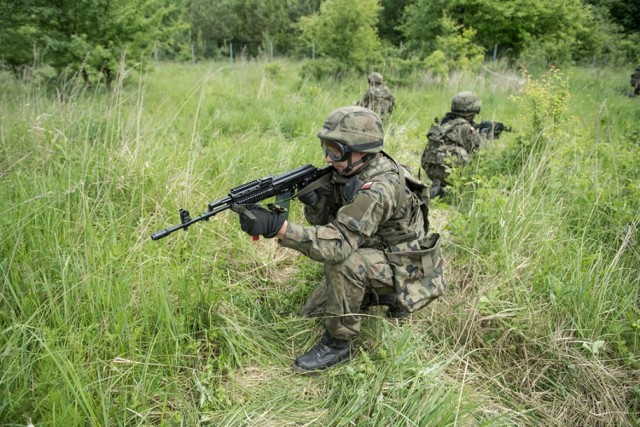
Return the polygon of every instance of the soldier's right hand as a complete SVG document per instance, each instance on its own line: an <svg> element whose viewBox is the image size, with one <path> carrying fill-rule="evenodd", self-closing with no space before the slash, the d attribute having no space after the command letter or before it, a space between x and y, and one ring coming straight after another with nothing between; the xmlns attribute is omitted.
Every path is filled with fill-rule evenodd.
<svg viewBox="0 0 640 427"><path fill-rule="evenodd" d="M236 207L232 207L232 209L239 214L240 226L243 231L252 236L262 235L266 238L271 238L276 237L278 233L281 229L285 222L285 218L281 216L278 212L274 212L257 206L251 206L246 208L240 209Z"/></svg>

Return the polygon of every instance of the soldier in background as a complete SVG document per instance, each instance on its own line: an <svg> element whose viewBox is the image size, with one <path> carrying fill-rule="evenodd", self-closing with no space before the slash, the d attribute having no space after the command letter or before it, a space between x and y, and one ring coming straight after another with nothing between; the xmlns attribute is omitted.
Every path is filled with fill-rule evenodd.
<svg viewBox="0 0 640 427"><path fill-rule="evenodd" d="M633 96L637 96L640 95L640 65L637 65L634 72L631 76L630 81L630 83L634 90L633 95Z"/></svg>
<svg viewBox="0 0 640 427"><path fill-rule="evenodd" d="M451 102L451 109L440 122L436 122L427 132L428 143L421 157L421 165L432 182L430 190L430 197L434 198L444 194L444 188L451 183L446 180L453 167L463 166L469 163L471 154L479 148L481 143L480 135L474 124L473 119L480 111L481 103L478 97L471 92L465 91L454 96Z"/></svg>
<svg viewBox="0 0 640 427"><path fill-rule="evenodd" d="M377 113L380 118L384 120L388 118L393 111L395 103L395 98L390 91L387 86L383 85L383 77L380 73L374 72L368 76L369 87L361 100L356 105L367 108Z"/></svg>
<svg viewBox="0 0 640 427"><path fill-rule="evenodd" d="M360 311L374 300L389 307L389 317L402 317L404 311L412 312L425 306L444 292L443 266L438 233L428 234L428 202L427 187L383 151L384 134L381 120L373 111L357 106L341 107L330 113L318 134L325 161L335 169L320 186L301 191L298 197L305 206L305 217L311 225L305 226L290 222L278 213L255 206L239 212L241 229L250 235L262 235L268 238L277 237L280 245L293 249L324 265L324 280L310 297L302 312L304 316L322 316L325 332L316 345L295 360L294 370L302 373L325 369L352 357L351 340L359 334L361 322Z"/></svg>

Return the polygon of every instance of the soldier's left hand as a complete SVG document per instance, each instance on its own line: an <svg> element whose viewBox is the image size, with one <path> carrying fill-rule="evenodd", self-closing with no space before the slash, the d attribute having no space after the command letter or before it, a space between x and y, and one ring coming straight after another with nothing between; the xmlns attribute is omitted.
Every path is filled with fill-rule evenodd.
<svg viewBox="0 0 640 427"><path fill-rule="evenodd" d="M231 209L239 213L240 226L243 231L252 236L262 235L266 238L272 238L276 236L284 224L285 220L279 213L270 211L266 209L256 206L252 206L244 209Z"/></svg>

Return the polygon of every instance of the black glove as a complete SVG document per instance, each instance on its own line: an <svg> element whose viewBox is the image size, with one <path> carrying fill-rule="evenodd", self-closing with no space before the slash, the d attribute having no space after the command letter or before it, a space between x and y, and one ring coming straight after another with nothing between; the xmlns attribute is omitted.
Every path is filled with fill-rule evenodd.
<svg viewBox="0 0 640 427"><path fill-rule="evenodd" d="M278 213L256 206L251 206L251 207L239 209L238 207L231 209L239 213L240 226L243 231L252 236L262 235L266 238L271 238L275 237L282 227L286 219Z"/></svg>
<svg viewBox="0 0 640 427"><path fill-rule="evenodd" d="M315 190L308 193L302 195L297 198L304 204L309 206L313 206L317 204L321 198L322 194L321 190Z"/></svg>

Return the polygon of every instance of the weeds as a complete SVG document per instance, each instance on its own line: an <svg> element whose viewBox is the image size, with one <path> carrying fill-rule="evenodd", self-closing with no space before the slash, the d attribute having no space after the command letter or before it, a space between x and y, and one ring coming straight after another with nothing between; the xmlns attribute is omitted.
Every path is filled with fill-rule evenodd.
<svg viewBox="0 0 640 427"><path fill-rule="evenodd" d="M253 243L239 230L236 217L229 211L156 243L149 234L178 221L178 207L197 211L243 182L322 160L315 135L327 114L339 105L350 105L362 92L356 81L310 83L299 77L300 64L243 62L236 64L160 65L154 75L128 73L110 93L69 86L59 97L3 79L0 137L0 261L2 338L0 419L4 425L23 425L28 418L36 425L417 425L637 425L639 404L638 199L637 106L605 83L627 74L602 69L604 77L594 84L585 70L551 70L539 80L527 75L527 88L500 84L507 72L462 76L435 87L407 84L393 92L400 102L387 132L386 150L418 174L419 157L432 118L443 115L458 90L476 90L483 101L483 113L510 124L517 130L482 150L469 168L458 172L452 197L431 204L432 225L444 235L449 287L446 296L399 326L374 310L365 317L353 360L316 377L298 377L289 370L293 359L315 343L322 331L319 322L296 315L321 276L320 266L266 239ZM292 202L291 219L302 222L301 205Z"/></svg>

